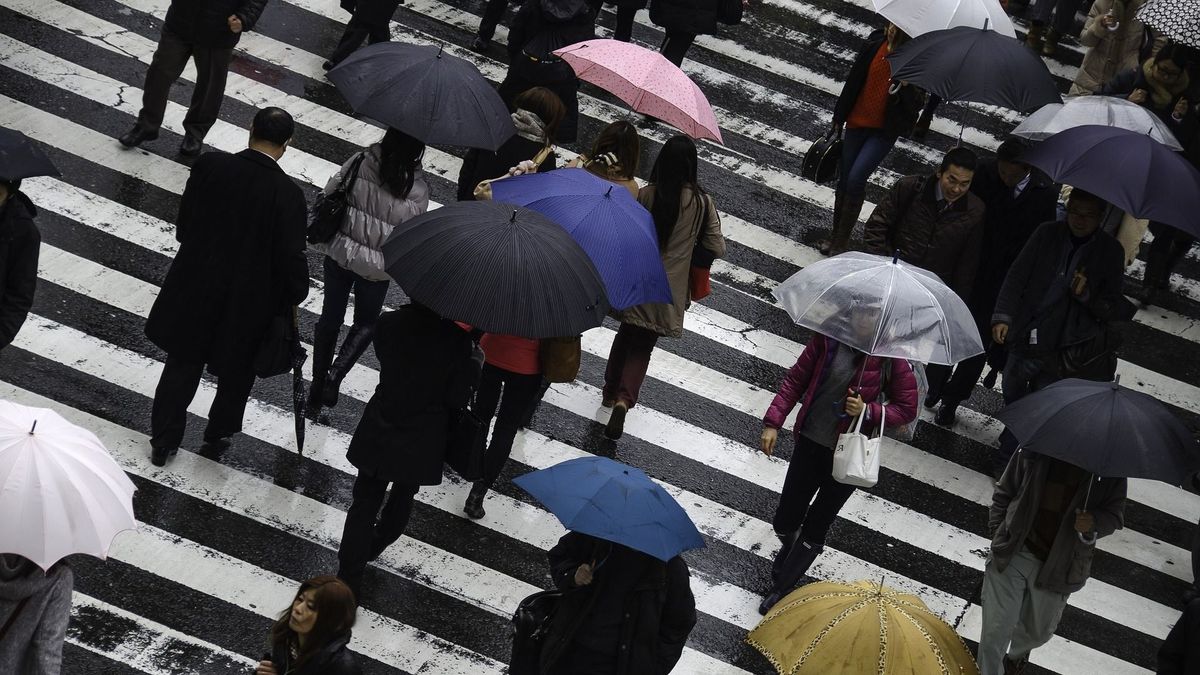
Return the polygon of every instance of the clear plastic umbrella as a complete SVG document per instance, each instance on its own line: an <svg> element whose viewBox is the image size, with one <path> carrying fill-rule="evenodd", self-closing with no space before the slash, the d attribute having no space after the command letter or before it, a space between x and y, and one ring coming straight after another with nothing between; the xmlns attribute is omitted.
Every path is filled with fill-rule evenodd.
<svg viewBox="0 0 1200 675"><path fill-rule="evenodd" d="M1121 98L1096 95L1068 97L1064 103L1045 105L1032 114L1012 131L1013 135L1035 141L1041 141L1068 129L1086 125L1099 125L1120 128L1144 134L1178 152L1183 149L1171 131L1159 117L1145 107Z"/></svg>
<svg viewBox="0 0 1200 675"><path fill-rule="evenodd" d="M796 323L871 355L902 358L924 363L953 364L984 352L976 323L965 303L933 273L891 258L856 252L849 252L809 265L775 288L774 295Z"/></svg>

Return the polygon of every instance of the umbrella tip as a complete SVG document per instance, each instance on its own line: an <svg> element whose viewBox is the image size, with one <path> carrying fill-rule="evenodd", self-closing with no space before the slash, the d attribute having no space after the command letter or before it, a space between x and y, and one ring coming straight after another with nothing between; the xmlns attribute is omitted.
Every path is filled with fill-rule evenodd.
<svg viewBox="0 0 1200 675"><path fill-rule="evenodd" d="M990 19L990 17L985 17L983 30L986 31L989 29Z"/></svg>
<svg viewBox="0 0 1200 675"><path fill-rule="evenodd" d="M439 44L439 50L437 56L437 58L441 58L444 50L444 45Z"/></svg>
<svg viewBox="0 0 1200 675"><path fill-rule="evenodd" d="M1121 375L1119 373L1115 375L1112 384L1113 389L1118 389L1119 387Z"/></svg>
<svg viewBox="0 0 1200 675"><path fill-rule="evenodd" d="M898 264L899 250L898 248L894 250L893 255L893 259L892 264Z"/></svg>
<svg viewBox="0 0 1200 675"><path fill-rule="evenodd" d="M34 435L37 424L37 420L35 419L32 424L31 428L29 432L29 435Z"/></svg>
<svg viewBox="0 0 1200 675"><path fill-rule="evenodd" d="M517 211L518 210L514 209L510 218L510 224L515 223L515 222L517 215Z"/></svg>
<svg viewBox="0 0 1200 675"><path fill-rule="evenodd" d="M610 185L607 190L605 194L606 197L610 196L613 188L615 186L611 185Z"/></svg>

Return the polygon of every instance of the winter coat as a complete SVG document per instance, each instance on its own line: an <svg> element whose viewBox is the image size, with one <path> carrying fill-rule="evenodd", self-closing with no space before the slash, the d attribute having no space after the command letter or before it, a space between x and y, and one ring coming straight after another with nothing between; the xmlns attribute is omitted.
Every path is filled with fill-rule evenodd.
<svg viewBox="0 0 1200 675"><path fill-rule="evenodd" d="M164 28L185 42L204 47L231 49L238 43L241 34L230 31L227 18L236 14L242 22L242 32L253 30L268 0L171 0L165 19Z"/></svg>
<svg viewBox="0 0 1200 675"><path fill-rule="evenodd" d="M1200 598L1190 601L1158 651L1157 675L1200 675Z"/></svg>
<svg viewBox="0 0 1200 675"><path fill-rule="evenodd" d="M1155 114L1172 132L1180 143L1186 147L1189 137L1195 134L1195 114L1190 112L1182 121L1175 121L1172 116L1179 99L1189 97L1185 87L1181 87L1178 93L1174 95L1166 105L1157 105L1149 94L1142 106ZM1151 93L1152 87L1145 72L1149 62L1144 62L1120 73L1099 90L1099 94L1127 98L1136 89L1141 89Z"/></svg>
<svg viewBox="0 0 1200 675"><path fill-rule="evenodd" d="M461 201L474 199L474 189L479 182L504 176L508 170L523 161L532 160L545 147L542 142L526 138L518 134L510 138L495 152L478 149L470 149L463 159L458 179L457 199ZM556 155L552 152L538 167L539 173L555 169L557 165Z"/></svg>
<svg viewBox="0 0 1200 675"><path fill-rule="evenodd" d="M865 435L877 428L881 413L886 414L886 428L892 428L909 423L917 417L917 381L908 362L903 359L889 359L872 356L859 357L852 380L866 404L866 415L861 429ZM785 376L763 419L764 426L781 429L795 405L800 404L795 430L798 434L807 416L810 405L824 380L825 369L832 360L836 350L848 347L819 333L815 333L808 344ZM883 389L884 364L891 360L891 371L888 377L887 403L885 413L879 399ZM838 425L838 434L846 432L854 420L847 418Z"/></svg>
<svg viewBox="0 0 1200 675"><path fill-rule="evenodd" d="M594 13L598 16L603 5L606 4L620 8L630 8L636 11L643 9L647 6L649 0L589 0L589 4L592 8Z"/></svg>
<svg viewBox="0 0 1200 675"><path fill-rule="evenodd" d="M1069 594L1081 589L1089 578L1096 544L1081 541L1074 527L1076 511L1082 509L1086 495L1088 511L1093 515L1096 538L1104 537L1123 527L1123 514L1126 500L1127 480L1123 478L1094 478L1089 496L1087 481L1081 484L1064 514L1061 524L1035 582L1036 586L1046 591ZM1035 521L1051 460L1047 457L1022 449L1009 463L996 485L989 513L989 529L992 533L991 554L999 572L1003 572L1013 558L1023 547Z"/></svg>
<svg viewBox="0 0 1200 675"><path fill-rule="evenodd" d="M1099 230L1067 260L1071 250L1070 230L1065 222L1052 222L1041 225L1030 238L1010 269L1001 288L991 322L1009 324L1007 343L1015 351L1048 353L1085 341L1099 334L1107 321L1114 319L1123 302L1121 291L1124 268L1124 249L1112 236ZM1069 288L1076 270L1082 270L1088 279L1083 296L1075 296ZM1038 331L1037 345L1030 345L1030 333L1035 327Z"/></svg>
<svg viewBox="0 0 1200 675"><path fill-rule="evenodd" d="M58 675L62 661L62 649L70 614L73 585L73 574L66 562L60 562L44 573L33 563L22 557L11 554L0 554L0 627L7 622L23 599L24 603L0 644L0 672L25 675Z"/></svg>
<svg viewBox="0 0 1200 675"><path fill-rule="evenodd" d="M23 324L33 304L37 282L40 235L34 220L37 210L26 194L15 190L0 208L0 350L12 342Z"/></svg>
<svg viewBox="0 0 1200 675"><path fill-rule="evenodd" d="M469 367L472 346L469 334L453 322L439 317L432 310L411 303L380 315L374 339L375 352L380 364L378 384L353 435L347 455L351 463L361 472L389 481L399 481L411 485L438 485L441 481L451 411L461 409L467 404L474 381Z"/></svg>
<svg viewBox="0 0 1200 675"><path fill-rule="evenodd" d="M1146 30L1144 24L1134 16L1147 0L1095 0L1090 10L1080 35L1080 43L1087 49L1070 91L1071 95L1093 93L1098 91L1115 76L1138 65L1146 40ZM1119 24L1115 31L1109 31L1102 23L1100 19L1113 9Z"/></svg>
<svg viewBox="0 0 1200 675"><path fill-rule="evenodd" d="M877 30L868 36L863 46L856 55L833 110L833 123L839 127L845 123L858 100L867 81L870 65L879 49L886 39L885 31ZM888 95L883 132L890 136L897 137L910 135L920 116L923 108L926 104L926 93L914 85L903 85L894 93Z"/></svg>
<svg viewBox="0 0 1200 675"><path fill-rule="evenodd" d="M880 202L866 223L864 242L868 252L880 255L892 255L898 248L900 260L935 273L962 298L969 298L978 266L984 234L985 207L978 197L968 191L939 214L936 192L937 176L907 176L897 181Z"/></svg>
<svg viewBox="0 0 1200 675"><path fill-rule="evenodd" d="M725 254L725 243L716 206L707 194L702 194L700 199L696 199L693 189L686 187L682 190L680 214L665 250L660 253L672 293L673 304L643 304L612 313L620 322L634 325L667 337L682 338L684 314L691 302L689 279L693 250L698 240L704 249L717 258ZM638 201L649 210L653 205L655 190L654 185L648 185L639 190Z"/></svg>
<svg viewBox="0 0 1200 675"><path fill-rule="evenodd" d="M197 159L182 195L175 233L180 245L148 317L145 330L150 340L170 355L191 363L206 363L212 375L248 370L273 317L300 303L308 294L308 269L305 254L306 202L302 191L269 156L250 148L235 154L208 152Z"/></svg>
<svg viewBox="0 0 1200 675"><path fill-rule="evenodd" d="M694 597L690 589L688 566L679 555L666 563L640 552L575 532L567 532L548 553L552 579L559 589L567 590L550 622L541 656L541 673L568 673L572 644L577 640L586 640L591 651L607 651L610 636L615 675L667 675L679 660L688 636L697 620ZM591 583L583 587L575 586L574 575L579 564L604 561L596 570ZM610 633L614 625L619 626L614 634Z"/></svg>
<svg viewBox="0 0 1200 675"><path fill-rule="evenodd" d="M396 10L403 0L356 0L352 13L359 22L368 26L388 26Z"/></svg>
<svg viewBox="0 0 1200 675"><path fill-rule="evenodd" d="M347 647L351 638L351 634L348 630L345 634L334 638L322 648L298 670L288 673L290 658L289 648L285 641L272 646L271 661L277 673L292 675L360 675L361 669L354 656Z"/></svg>
<svg viewBox="0 0 1200 675"><path fill-rule="evenodd" d="M652 0L650 3L649 16L652 23L671 33L698 35L717 33L717 12L718 0Z"/></svg>
<svg viewBox="0 0 1200 675"><path fill-rule="evenodd" d="M384 281L389 280L381 247L395 226L425 212L428 207L430 190L419 169L415 171L412 187L407 195L399 198L391 192L380 176L381 145L375 143L366 150L353 185L347 194L347 212L339 230L329 243L315 245L314 248L327 254L343 268L371 281ZM345 162L336 174L330 178L324 190L327 195L334 191L357 157L356 154Z"/></svg>

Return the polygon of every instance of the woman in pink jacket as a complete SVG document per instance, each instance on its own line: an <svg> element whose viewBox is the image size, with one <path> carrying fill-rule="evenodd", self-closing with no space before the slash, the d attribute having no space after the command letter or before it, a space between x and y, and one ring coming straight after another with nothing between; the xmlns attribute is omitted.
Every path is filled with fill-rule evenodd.
<svg viewBox="0 0 1200 675"><path fill-rule="evenodd" d="M758 609L764 615L784 595L788 593L821 552L830 526L855 488L835 481L832 475L833 451L839 435L847 430L858 415L865 414L862 430L865 435L876 431L881 414L886 414L886 428L907 424L917 416L917 384L908 361L870 356L820 334L815 333L793 367L789 370L764 417L760 449L769 456L774 452L779 431L794 406L800 405L794 430L795 445L773 522L775 532L783 545L772 566L773 586ZM885 393L886 408L881 404L881 393Z"/></svg>

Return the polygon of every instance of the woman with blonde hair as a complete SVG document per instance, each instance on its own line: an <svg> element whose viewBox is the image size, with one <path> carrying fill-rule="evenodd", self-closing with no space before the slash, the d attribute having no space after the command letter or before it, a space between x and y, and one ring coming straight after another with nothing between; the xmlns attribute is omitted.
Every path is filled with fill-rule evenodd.
<svg viewBox="0 0 1200 675"><path fill-rule="evenodd" d="M356 601L351 589L341 580L333 576L319 576L302 583L289 608L283 611L271 629L269 641L271 652L256 666L255 675L360 675L361 669L347 647L355 619Z"/></svg>

